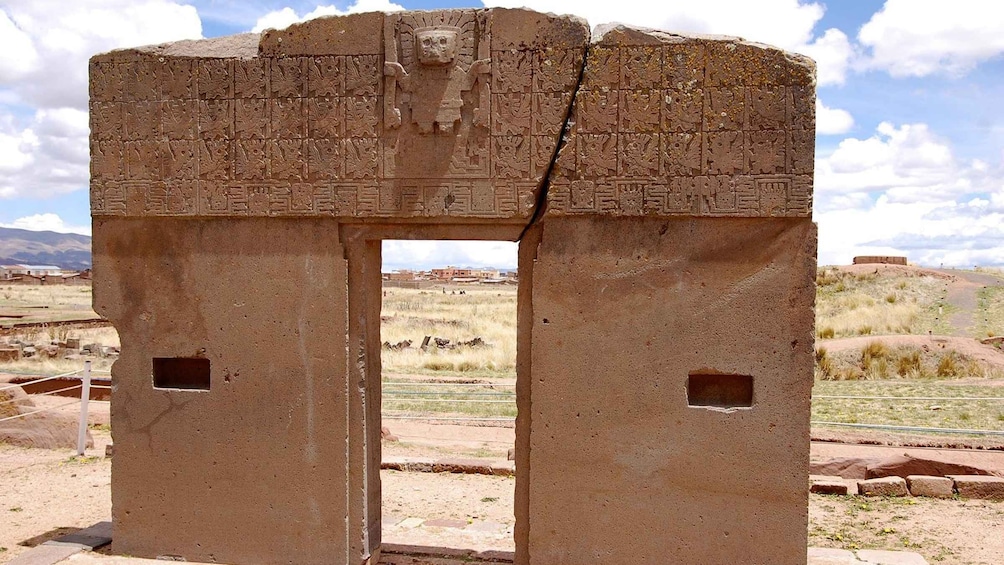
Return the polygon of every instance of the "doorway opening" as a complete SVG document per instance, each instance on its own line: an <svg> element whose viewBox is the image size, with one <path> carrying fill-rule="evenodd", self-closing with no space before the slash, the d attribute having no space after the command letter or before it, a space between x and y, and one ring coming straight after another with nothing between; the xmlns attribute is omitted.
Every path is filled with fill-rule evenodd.
<svg viewBox="0 0 1004 565"><path fill-rule="evenodd" d="M384 544L433 546L488 551L514 551L515 444L518 286L517 243L506 241L448 241L382 240L381 245L380 377L381 419L381 488L382 540Z"/></svg>

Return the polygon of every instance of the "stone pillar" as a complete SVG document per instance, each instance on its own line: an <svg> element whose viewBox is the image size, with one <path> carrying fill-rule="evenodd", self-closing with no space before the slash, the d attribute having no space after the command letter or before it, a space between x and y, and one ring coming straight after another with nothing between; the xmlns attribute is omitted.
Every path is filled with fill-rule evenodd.
<svg viewBox="0 0 1004 565"><path fill-rule="evenodd" d="M529 457L530 507L528 550L530 565L576 565L584 563L805 564L806 558L807 484L814 314L815 226L807 219L624 218L605 222L590 217L545 220L533 274L532 399Z"/></svg>
<svg viewBox="0 0 1004 565"><path fill-rule="evenodd" d="M113 322L122 340L122 354L113 367L112 424L116 450L112 474L115 553L146 557L181 556L190 561L238 563L348 563L347 517L347 287L346 265L335 221L261 219L199 220L101 218L94 224L94 303L96 311Z"/></svg>

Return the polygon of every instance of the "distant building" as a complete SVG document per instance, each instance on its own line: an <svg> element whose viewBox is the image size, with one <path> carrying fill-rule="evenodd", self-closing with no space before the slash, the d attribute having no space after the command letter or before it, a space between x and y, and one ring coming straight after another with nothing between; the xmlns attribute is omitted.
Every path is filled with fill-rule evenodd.
<svg viewBox="0 0 1004 565"><path fill-rule="evenodd" d="M23 265L25 272L19 274L25 274L38 277L51 276L61 276L63 273L63 269L57 266L47 265Z"/></svg>
<svg viewBox="0 0 1004 565"><path fill-rule="evenodd" d="M468 268L460 268L449 266L442 269L432 269L432 278L436 280L445 281L451 281L458 278L473 278L473 270Z"/></svg>
<svg viewBox="0 0 1004 565"><path fill-rule="evenodd" d="M9 280L27 274L27 268L23 265L0 265L0 280Z"/></svg>
<svg viewBox="0 0 1004 565"><path fill-rule="evenodd" d="M418 279L418 273L416 271L408 270L398 270L388 273L382 273L382 279L390 281L410 281Z"/></svg>
<svg viewBox="0 0 1004 565"><path fill-rule="evenodd" d="M881 264L908 265L907 257L903 256L857 256L853 258L853 264L857 265L860 264Z"/></svg>

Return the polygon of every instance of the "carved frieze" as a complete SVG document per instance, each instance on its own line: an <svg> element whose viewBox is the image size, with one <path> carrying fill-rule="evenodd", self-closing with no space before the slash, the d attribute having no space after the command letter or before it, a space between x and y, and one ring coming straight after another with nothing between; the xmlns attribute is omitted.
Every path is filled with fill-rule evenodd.
<svg viewBox="0 0 1004 565"><path fill-rule="evenodd" d="M497 28L491 9L399 13L364 20L375 26L365 34L382 39L334 49L284 53L274 37L258 57L191 57L136 51L97 56L91 61L91 207L96 215L313 215L430 218L441 216L526 220L534 211L546 171L551 171L548 214L809 216L814 145L814 91L810 65L780 51L732 40L609 34L586 50L586 31L563 23L552 33Z"/></svg>

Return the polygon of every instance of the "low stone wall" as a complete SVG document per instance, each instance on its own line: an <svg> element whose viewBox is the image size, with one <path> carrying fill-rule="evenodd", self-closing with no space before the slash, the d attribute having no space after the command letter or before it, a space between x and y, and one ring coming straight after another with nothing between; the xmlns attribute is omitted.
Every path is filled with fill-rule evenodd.
<svg viewBox="0 0 1004 565"><path fill-rule="evenodd" d="M905 266L908 265L907 258L904 256L857 256L853 258L853 264L857 265L860 264L886 264L901 265Z"/></svg>
<svg viewBox="0 0 1004 565"><path fill-rule="evenodd" d="M914 496L944 498L950 498L957 495L962 498L996 500L1004 501L1004 478L984 475L959 475L941 476L911 475L905 478L894 476L862 480L847 479L837 476L817 476L810 476L810 492L820 494L844 495L853 494L868 496Z"/></svg>

